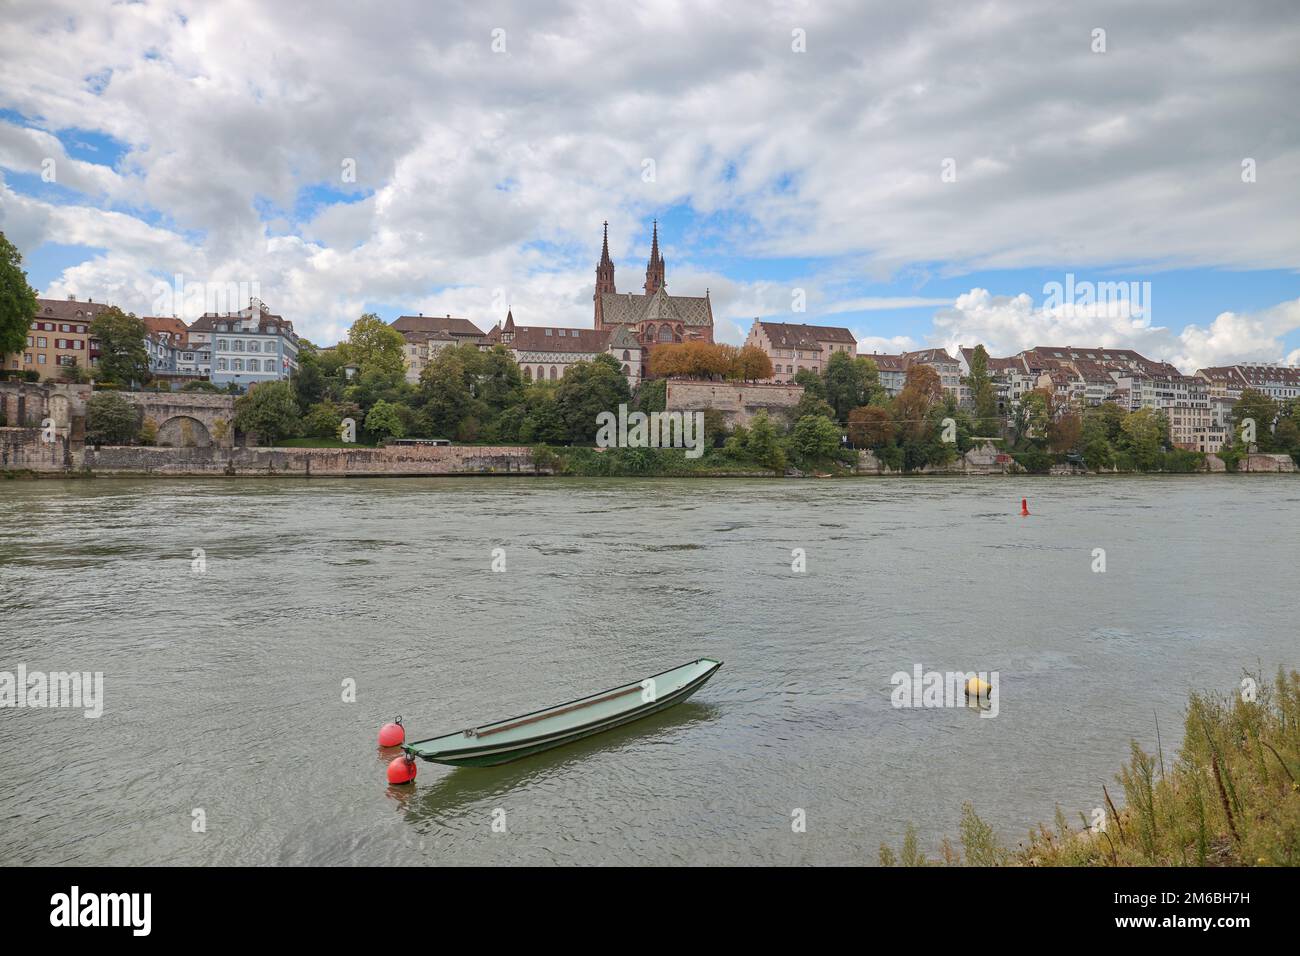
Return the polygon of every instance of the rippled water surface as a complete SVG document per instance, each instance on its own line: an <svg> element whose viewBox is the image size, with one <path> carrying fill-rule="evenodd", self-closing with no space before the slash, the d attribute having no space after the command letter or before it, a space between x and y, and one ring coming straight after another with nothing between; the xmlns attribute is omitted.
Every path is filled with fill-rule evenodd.
<svg viewBox="0 0 1300 956"><path fill-rule="evenodd" d="M1094 806L1134 739L1154 749L1157 716L1166 754L1177 744L1187 689L1233 687L1246 667L1300 666L1296 611L1300 480L1284 476L1065 480L678 481L483 479L0 482L0 669L103 671L106 713L93 721L72 710L0 709L0 863L539 863L874 862L880 842L897 843L910 820L931 848L954 829L966 799L1013 844L1033 823ZM515 715L633 680L700 656L720 657L726 665L692 701L614 732L492 770L421 764L414 788L388 788L374 735L397 712L418 737ZM966 709L893 709L890 676L919 662L926 669L999 671L1001 705L995 720ZM807 811L807 833L791 832L793 809ZM794 548L806 549L807 573L791 572ZM1107 572L1092 573L1094 548L1106 549ZM493 548L505 549L506 572L492 573ZM193 548L205 550L206 572L191 571ZM207 833L191 832L196 807L206 816ZM345 680L356 681L356 703L342 701ZM1020 497L1029 496L1033 517L1017 517ZM506 832L493 832L494 811L503 809Z"/></svg>

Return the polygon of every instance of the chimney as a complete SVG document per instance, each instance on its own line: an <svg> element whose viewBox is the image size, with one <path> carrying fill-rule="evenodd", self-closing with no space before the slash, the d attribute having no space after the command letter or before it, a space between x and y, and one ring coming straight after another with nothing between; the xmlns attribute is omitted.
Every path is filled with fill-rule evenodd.
<svg viewBox="0 0 1300 956"><path fill-rule="evenodd" d="M68 298L68 301L76 301L75 296L74 294L69 294L67 298Z"/></svg>

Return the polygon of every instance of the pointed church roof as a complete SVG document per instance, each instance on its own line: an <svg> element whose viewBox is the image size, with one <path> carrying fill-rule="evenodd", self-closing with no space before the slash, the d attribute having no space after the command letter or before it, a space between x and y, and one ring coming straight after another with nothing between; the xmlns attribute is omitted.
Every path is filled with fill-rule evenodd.
<svg viewBox="0 0 1300 956"><path fill-rule="evenodd" d="M612 349L640 349L641 345L629 327L624 325L618 325L611 334L608 347Z"/></svg>
<svg viewBox="0 0 1300 956"><path fill-rule="evenodd" d="M608 220L603 223L604 229L602 248L602 253L599 265L612 265L612 261L610 257L608 243Z"/></svg>
<svg viewBox="0 0 1300 956"><path fill-rule="evenodd" d="M643 321L651 321L647 314L652 302L656 302L657 315L664 315L655 321L680 321L688 327L713 326L713 320L710 298L703 296L686 296L670 295L662 288L653 295L626 293L601 293L601 304L603 321L606 325L621 324L637 324Z"/></svg>

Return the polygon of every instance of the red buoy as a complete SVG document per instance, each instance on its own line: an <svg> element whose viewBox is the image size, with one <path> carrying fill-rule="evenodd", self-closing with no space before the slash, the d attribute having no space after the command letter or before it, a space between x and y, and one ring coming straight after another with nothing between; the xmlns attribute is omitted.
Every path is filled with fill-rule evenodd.
<svg viewBox="0 0 1300 956"><path fill-rule="evenodd" d="M394 758L387 766L387 779L389 784L400 785L414 782L416 775L416 766L414 758L408 755L403 755Z"/></svg>
<svg viewBox="0 0 1300 956"><path fill-rule="evenodd" d="M394 722L387 723L381 728L378 738L379 746L386 748L400 746L404 741L404 730L401 716L398 716Z"/></svg>
<svg viewBox="0 0 1300 956"><path fill-rule="evenodd" d="M1021 516L1029 516L1030 514L1027 503L1027 499L1022 498L1021 511Z"/></svg>

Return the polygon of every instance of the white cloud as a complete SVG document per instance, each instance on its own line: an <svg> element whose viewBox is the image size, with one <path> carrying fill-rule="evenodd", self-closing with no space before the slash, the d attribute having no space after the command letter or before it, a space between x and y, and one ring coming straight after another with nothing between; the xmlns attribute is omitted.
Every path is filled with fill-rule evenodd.
<svg viewBox="0 0 1300 956"><path fill-rule="evenodd" d="M0 189L0 221L24 250L81 235L108 251L62 276L58 288L107 298L150 286L153 272L261 283L264 298L313 338L328 338L370 301L498 320L491 292L506 287L517 314L558 324L587 322L600 222L608 217L621 288L636 288L647 242L638 221L680 203L726 214L726 235L698 237L750 256L807 256L856 261L864 274L886 275L917 263L942 263L949 273L973 268L1144 263L1293 269L1300 260L1300 154L1293 91L1300 83L1300 14L1282 7L1047 3L1024 6L762 2L736 17L734 6L648 1L621 9L594 0L441 5L436 18L414 0L364 5L169 2L88 6L65 0L21 0L7 6L0 42L0 106L23 114L47 132L0 126L0 166L22 172L57 145L49 131L100 130L128 147L116 170L66 158L69 183L90 197L81 205L55 206ZM722 339L744 331L752 317L789 310L789 288L734 281L693 264L694 239L670 234L669 287L680 293L712 292ZM1219 322L1178 346L1185 357L1222 353L1269 333ZM960 318L1012 339L1011 308L970 305ZM301 215L298 200L322 186L353 201ZM870 310L871 301L831 295L809 278L809 300ZM268 204L296 219L303 238L278 236L284 215L262 216ZM1089 33L1105 22L1111 51L1092 54ZM807 53L790 51L791 26L807 30ZM1257 160L1258 182L1241 182L1242 158ZM492 53L491 30L506 29L507 53ZM940 162L955 159L957 182L941 182ZM341 182L341 163L356 160L357 182ZM642 181L643 159L656 161L655 182ZM1092 327L1051 327L1081 338Z"/></svg>
<svg viewBox="0 0 1300 956"><path fill-rule="evenodd" d="M1283 357L1285 335L1300 329L1300 299L1283 302L1253 314L1223 312L1206 328L1191 323L1178 331L1129 318L1120 310L1098 306L1048 310L1025 293L1014 296L996 296L978 287L958 297L950 307L935 312L929 342L952 350L981 343L995 356L1009 355L1030 347L1048 345L1129 348L1155 359L1168 361L1189 374L1199 368L1248 360L1277 361Z"/></svg>

